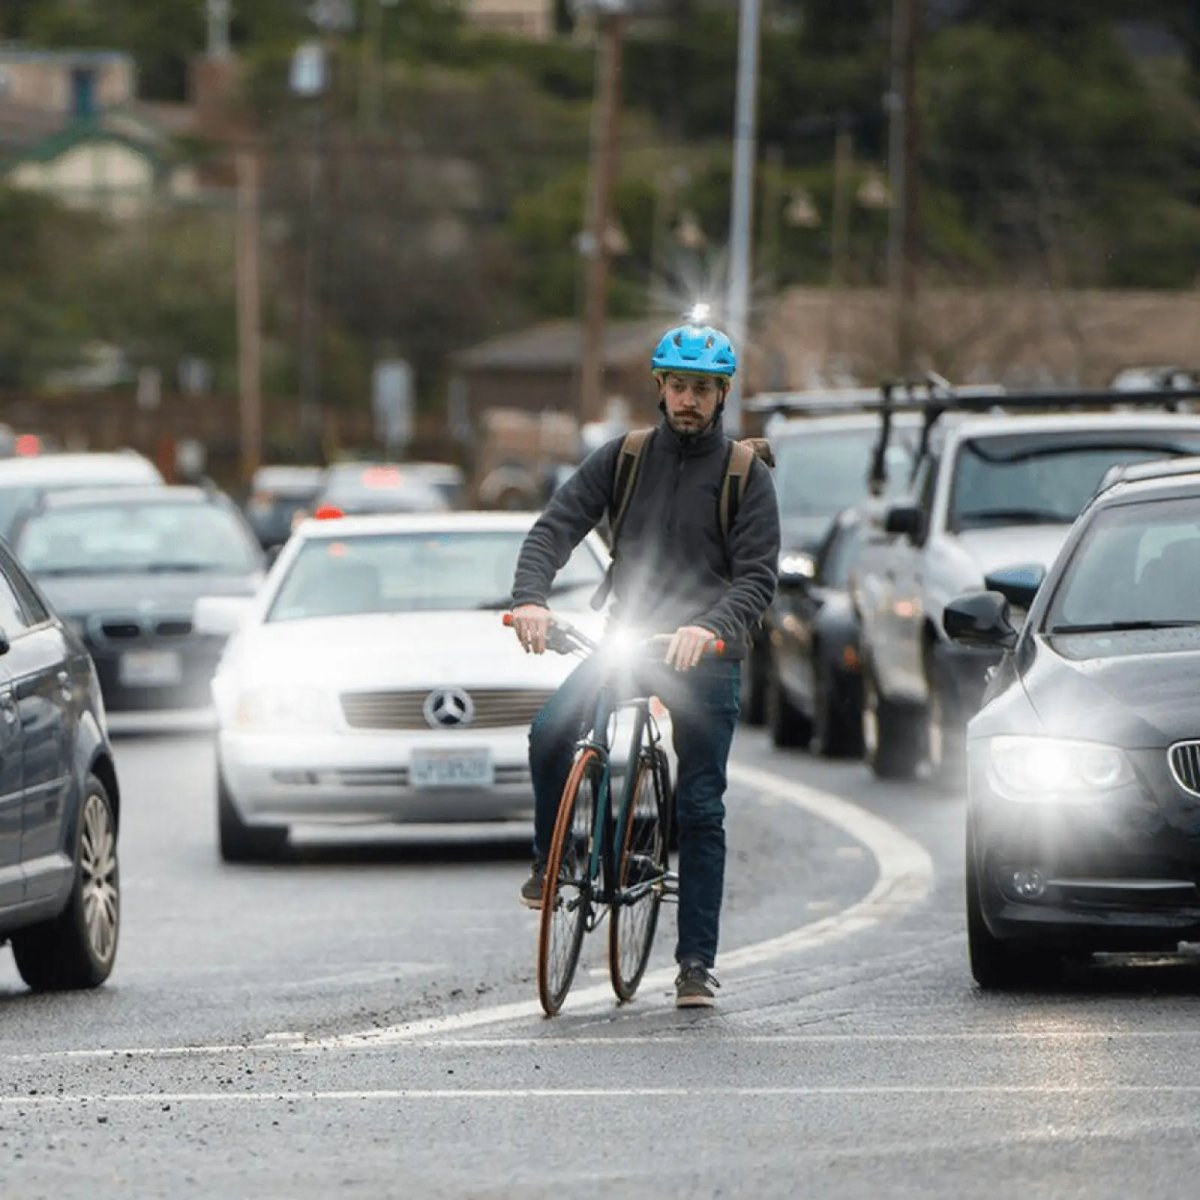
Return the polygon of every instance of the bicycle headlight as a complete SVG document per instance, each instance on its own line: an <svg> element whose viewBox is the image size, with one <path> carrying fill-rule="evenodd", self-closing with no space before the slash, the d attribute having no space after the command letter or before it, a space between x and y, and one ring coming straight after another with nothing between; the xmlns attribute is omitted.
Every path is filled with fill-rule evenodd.
<svg viewBox="0 0 1200 1200"><path fill-rule="evenodd" d="M1058 801L1083 802L1092 797L1131 784L1135 778L1131 764L1122 749L1101 743L1032 736L1000 736L989 740L987 752L988 776L996 790L1011 799L1032 802Z"/></svg>

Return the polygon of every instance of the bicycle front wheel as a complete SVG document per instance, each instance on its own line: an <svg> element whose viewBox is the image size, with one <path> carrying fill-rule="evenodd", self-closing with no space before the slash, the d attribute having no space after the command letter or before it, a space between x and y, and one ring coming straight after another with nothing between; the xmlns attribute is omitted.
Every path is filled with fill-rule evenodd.
<svg viewBox="0 0 1200 1200"><path fill-rule="evenodd" d="M572 983L591 907L593 883L590 868L601 761L596 751L588 749L578 754L564 787L548 856L539 929L537 976L539 999L547 1016L557 1015Z"/></svg>
<svg viewBox="0 0 1200 1200"><path fill-rule="evenodd" d="M660 748L638 757L633 789L617 862L617 886L611 910L609 930L609 963L612 986L620 1001L631 1001L640 983L652 949L668 866L669 805L670 785L668 764Z"/></svg>

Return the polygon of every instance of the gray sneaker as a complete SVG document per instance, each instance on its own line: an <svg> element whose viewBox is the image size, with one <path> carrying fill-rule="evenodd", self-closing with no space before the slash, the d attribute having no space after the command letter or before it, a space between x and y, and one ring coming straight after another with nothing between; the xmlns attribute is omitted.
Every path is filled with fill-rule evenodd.
<svg viewBox="0 0 1200 1200"><path fill-rule="evenodd" d="M536 860L533 864L529 878L522 885L520 891L520 900L521 904L531 909L540 910L543 902L544 885L546 865L544 861Z"/></svg>
<svg viewBox="0 0 1200 1200"><path fill-rule="evenodd" d="M677 1008L694 1007L712 1007L715 1003L714 989L720 986L714 975L697 959L686 959L680 963L680 970L675 982Z"/></svg>

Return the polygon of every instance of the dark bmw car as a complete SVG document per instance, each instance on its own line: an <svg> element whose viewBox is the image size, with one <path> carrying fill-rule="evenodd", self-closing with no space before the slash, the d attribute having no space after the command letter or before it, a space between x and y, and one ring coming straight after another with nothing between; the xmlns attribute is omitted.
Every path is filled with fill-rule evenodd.
<svg viewBox="0 0 1200 1200"><path fill-rule="evenodd" d="M967 912L971 968L982 987L1012 986L1051 979L1067 955L1175 947L1200 938L1200 464L1187 464L1126 466L1084 511L1043 583L1040 569L999 571L989 578L992 589L960 597L945 608L946 630L961 643L1005 648L980 710L968 726ZM1008 602L1032 604L1019 634L1009 622Z"/></svg>
<svg viewBox="0 0 1200 1200"><path fill-rule="evenodd" d="M120 796L97 677L85 647L73 631L61 621L6 548L0 545L0 942L10 942L19 973L31 988L42 990L94 987L106 980L116 959L120 908L117 842Z"/></svg>
<svg viewBox="0 0 1200 1200"><path fill-rule="evenodd" d="M858 627L849 591L849 577L857 552L871 526L862 509L850 508L837 515L814 557L797 551L781 557L778 590L765 622L768 638L766 650L765 720L775 746L803 746L811 740L817 751L830 756L853 755L861 752L862 677L858 646Z"/></svg>
<svg viewBox="0 0 1200 1200"><path fill-rule="evenodd" d="M71 492L48 496L22 521L15 535L14 550L66 621L79 633L95 661L107 708L115 712L205 708L210 704L209 686L225 639L193 630L193 604L200 595L252 595L262 578L263 556L254 535L232 501L217 490L188 487L155 487Z"/></svg>

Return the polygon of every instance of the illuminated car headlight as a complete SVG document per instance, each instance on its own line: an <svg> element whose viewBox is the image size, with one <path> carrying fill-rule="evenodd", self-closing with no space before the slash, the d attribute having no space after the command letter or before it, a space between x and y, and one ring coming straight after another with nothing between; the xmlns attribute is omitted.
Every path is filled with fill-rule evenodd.
<svg viewBox="0 0 1200 1200"><path fill-rule="evenodd" d="M987 752L988 776L996 790L1010 798L1023 801L1085 801L1094 795L1129 785L1135 778L1132 767L1123 751L1116 747L1100 743L1031 736L1000 736L989 740Z"/></svg>
<svg viewBox="0 0 1200 1200"><path fill-rule="evenodd" d="M238 697L234 715L234 724L238 729L280 732L307 731L334 728L334 713L332 701L328 694L316 688L300 687L265 687L243 691Z"/></svg>

